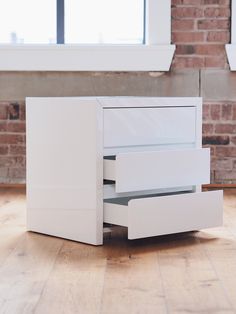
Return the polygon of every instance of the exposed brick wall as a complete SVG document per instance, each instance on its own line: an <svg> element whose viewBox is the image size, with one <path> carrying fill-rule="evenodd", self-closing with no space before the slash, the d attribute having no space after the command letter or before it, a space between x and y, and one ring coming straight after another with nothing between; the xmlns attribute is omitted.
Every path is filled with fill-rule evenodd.
<svg viewBox="0 0 236 314"><path fill-rule="evenodd" d="M0 183L20 183L25 182L25 107L23 103L18 103L0 102Z"/></svg>
<svg viewBox="0 0 236 314"><path fill-rule="evenodd" d="M225 52L225 44L229 42L230 38L230 0L172 0L172 40L177 46L175 58L172 67L177 68L228 68L227 58Z"/></svg>
<svg viewBox="0 0 236 314"><path fill-rule="evenodd" d="M203 111L203 142L204 146L211 147L211 151L212 159L211 157L212 182L217 183L230 183L236 184L236 102L222 102L220 103L208 103L204 104Z"/></svg>
<svg viewBox="0 0 236 314"><path fill-rule="evenodd" d="M230 43L230 20L231 12L230 8L231 0L172 0L172 40L176 45L176 52L172 68L196 68L201 69L212 68L227 69L229 68L225 51L225 44ZM223 101L216 103L205 103L203 110L203 145L211 147L211 183L236 183L236 103Z"/></svg>

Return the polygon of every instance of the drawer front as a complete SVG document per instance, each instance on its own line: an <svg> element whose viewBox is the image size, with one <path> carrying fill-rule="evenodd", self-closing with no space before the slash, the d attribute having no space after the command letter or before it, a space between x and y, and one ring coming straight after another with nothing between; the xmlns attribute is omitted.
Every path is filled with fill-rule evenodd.
<svg viewBox="0 0 236 314"><path fill-rule="evenodd" d="M156 189L163 188L168 188L204 184L209 183L210 179L210 151L207 147L203 149L191 149L171 151L165 151L129 153L120 154L116 156L116 160L104 160L104 179L113 180L116 182L115 188L117 193Z"/></svg>
<svg viewBox="0 0 236 314"><path fill-rule="evenodd" d="M120 108L104 109L104 148L151 145L195 143L196 135L196 107L171 107L161 108L155 107L157 108Z"/></svg>
<svg viewBox="0 0 236 314"><path fill-rule="evenodd" d="M127 206L109 203L104 203L104 221L128 227L128 239L135 239L174 233L198 230L222 225L223 221L223 191L212 191L210 192L190 193L177 195L152 197L137 199L133 199L128 202Z"/></svg>

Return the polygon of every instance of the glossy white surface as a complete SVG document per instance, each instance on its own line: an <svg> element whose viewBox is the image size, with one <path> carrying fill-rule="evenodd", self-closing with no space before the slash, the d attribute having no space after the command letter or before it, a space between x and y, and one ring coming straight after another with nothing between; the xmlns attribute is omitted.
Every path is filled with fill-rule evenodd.
<svg viewBox="0 0 236 314"><path fill-rule="evenodd" d="M206 228L218 226L222 224L223 191L214 191L210 192L192 193L167 196L161 196L138 199L133 199L129 201L127 206L109 203L104 203L104 218L106 222L122 225L128 227L128 238L133 239L189 231L198 230Z"/></svg>
<svg viewBox="0 0 236 314"><path fill-rule="evenodd" d="M236 71L236 0L231 0L231 43L226 45L226 51L230 67L231 71Z"/></svg>
<svg viewBox="0 0 236 314"><path fill-rule="evenodd" d="M201 149L202 125L201 116L201 98L111 97L66 97L62 98L27 98L26 105L27 144L27 207L28 229L34 231L97 245L103 243L103 221L128 226L129 239L190 230L220 224L222 217L222 192L185 194L189 191L200 191L200 184L209 182L209 149ZM128 205L104 204L105 216L103 220L103 198L117 198L125 196L141 196L155 192L159 197L131 200ZM116 161L106 160L103 177L103 155L108 149L104 149L102 140L109 137L110 144L125 143L126 153L122 153L124 147L115 146L117 157ZM116 179L116 185L103 187L103 178ZM160 193L183 191L183 195L160 196ZM137 152L128 152L137 146L143 151ZM110 134L108 134L107 124L110 124ZM156 139L160 141L152 146Z"/></svg>
<svg viewBox="0 0 236 314"><path fill-rule="evenodd" d="M59 236L59 232L54 230L61 230L61 236L73 239L95 244L102 244L102 228L103 215L102 190L103 185L102 178L102 110L95 99L61 98L28 98L26 102L27 144L27 192L28 230L33 230ZM77 223L71 223L72 217L84 217L77 219ZM83 226L86 220L86 228Z"/></svg>
<svg viewBox="0 0 236 314"><path fill-rule="evenodd" d="M135 146L172 144L193 143L195 142L196 132L196 120L195 107L162 107L150 108L136 108L104 109L104 148L131 146Z"/></svg>
<svg viewBox="0 0 236 314"><path fill-rule="evenodd" d="M203 149L195 149L152 152L144 152L119 154L116 156L116 160L104 160L104 178L110 180L114 180L117 193L140 190L146 190L158 188L170 188L191 185L205 184L210 182L210 149L207 148Z"/></svg>

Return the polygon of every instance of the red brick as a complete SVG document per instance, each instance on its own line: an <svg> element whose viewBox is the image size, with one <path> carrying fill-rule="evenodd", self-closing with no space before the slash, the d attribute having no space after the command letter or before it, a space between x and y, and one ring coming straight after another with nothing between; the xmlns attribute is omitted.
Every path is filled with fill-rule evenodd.
<svg viewBox="0 0 236 314"><path fill-rule="evenodd" d="M20 120L25 120L25 104L21 104L20 107Z"/></svg>
<svg viewBox="0 0 236 314"><path fill-rule="evenodd" d="M233 104L233 108L232 119L235 120L236 120L236 104Z"/></svg>
<svg viewBox="0 0 236 314"><path fill-rule="evenodd" d="M7 155L8 153L8 145L1 145L0 148L0 156Z"/></svg>
<svg viewBox="0 0 236 314"><path fill-rule="evenodd" d="M0 132L6 132L7 130L7 121L0 121Z"/></svg>
<svg viewBox="0 0 236 314"><path fill-rule="evenodd" d="M7 167L25 167L25 157L21 156L0 156L0 168Z"/></svg>
<svg viewBox="0 0 236 314"><path fill-rule="evenodd" d="M235 159L231 162L233 162L233 169L235 169L236 167L236 160Z"/></svg>
<svg viewBox="0 0 236 314"><path fill-rule="evenodd" d="M195 54L195 47L192 45L177 45L176 50L176 54L181 55L190 55Z"/></svg>
<svg viewBox="0 0 236 314"><path fill-rule="evenodd" d="M172 31L180 30L185 31L195 30L194 29L194 20L189 20L185 19L187 20L173 20L172 23Z"/></svg>
<svg viewBox="0 0 236 314"><path fill-rule="evenodd" d="M172 16L175 18L199 18L204 16L204 12L202 8L196 7L175 7L177 8L172 8Z"/></svg>
<svg viewBox="0 0 236 314"><path fill-rule="evenodd" d="M214 120L220 120L221 112L221 106L217 104L212 104L211 106L210 104L211 111L210 109L211 115L211 119Z"/></svg>
<svg viewBox="0 0 236 314"><path fill-rule="evenodd" d="M219 134L236 134L236 124L228 124L230 123L226 124L227 123L223 124L217 124L215 127L215 132Z"/></svg>
<svg viewBox="0 0 236 314"><path fill-rule="evenodd" d="M173 63L173 68L203 68L205 63L204 62L204 58L200 57L182 57L176 56Z"/></svg>
<svg viewBox="0 0 236 314"><path fill-rule="evenodd" d="M209 57L205 57L205 67L208 68L222 68L226 67L227 63L227 61L226 56L216 56L218 57L214 56L207 56Z"/></svg>
<svg viewBox="0 0 236 314"><path fill-rule="evenodd" d="M208 104L204 104L203 107L203 121L210 120L210 105Z"/></svg>
<svg viewBox="0 0 236 314"><path fill-rule="evenodd" d="M209 4L222 5L228 6L230 5L230 1L232 0L203 0L202 3L206 5L208 4L209 6Z"/></svg>
<svg viewBox="0 0 236 314"><path fill-rule="evenodd" d="M214 19L206 19L204 20L199 20L197 24L198 29L201 30L224 30L224 29L228 30L230 26L230 23L229 19L220 20Z"/></svg>
<svg viewBox="0 0 236 314"><path fill-rule="evenodd" d="M231 140L230 138L231 144L236 145L236 136L231 136Z"/></svg>
<svg viewBox="0 0 236 314"><path fill-rule="evenodd" d="M223 18L229 18L231 14L230 10L229 8L219 7L209 7L204 10L204 13L205 17L218 18L216 17Z"/></svg>
<svg viewBox="0 0 236 314"><path fill-rule="evenodd" d="M205 33L203 32L174 32L172 35L172 39L174 43L187 43L202 42L204 41L204 37Z"/></svg>
<svg viewBox="0 0 236 314"><path fill-rule="evenodd" d="M212 135L206 135L208 136L203 136L202 143L204 145L228 145L230 143L230 139L229 136L225 135L226 136Z"/></svg>
<svg viewBox="0 0 236 314"><path fill-rule="evenodd" d="M201 44L195 45L195 50L196 54L203 55L216 55L218 56L223 54L224 56L225 54L225 45L217 44L208 44L204 43L206 44Z"/></svg>
<svg viewBox="0 0 236 314"><path fill-rule="evenodd" d="M23 157L26 153L26 147L23 145L10 145L9 150L9 155L23 155Z"/></svg>
<svg viewBox="0 0 236 314"><path fill-rule="evenodd" d="M10 103L8 110L9 119L12 120L18 120L20 115L20 107L19 103Z"/></svg>
<svg viewBox="0 0 236 314"><path fill-rule="evenodd" d="M236 147L222 146L219 146L215 147L215 156L222 157L232 157L236 158Z"/></svg>
<svg viewBox="0 0 236 314"><path fill-rule="evenodd" d="M230 35L229 31L209 31L207 37L207 41L210 42L216 42L225 43L229 43L230 39Z"/></svg>
<svg viewBox="0 0 236 314"><path fill-rule="evenodd" d="M23 135L17 134L0 134L0 144L19 144L17 143L21 144L25 142L25 137Z"/></svg>
<svg viewBox="0 0 236 314"><path fill-rule="evenodd" d="M203 134L212 134L214 129L214 128L213 124L207 123L203 123Z"/></svg>
<svg viewBox="0 0 236 314"><path fill-rule="evenodd" d="M200 5L202 2L202 0L172 0L172 5L182 4L183 5L192 5L190 6L195 5Z"/></svg>
<svg viewBox="0 0 236 314"><path fill-rule="evenodd" d="M222 120L232 120L232 104L223 104L221 108L222 112L221 116Z"/></svg>
<svg viewBox="0 0 236 314"><path fill-rule="evenodd" d="M211 161L211 170L231 170L233 167L233 163L231 158L221 158L223 159L219 158L218 159L216 158L212 158Z"/></svg>
<svg viewBox="0 0 236 314"><path fill-rule="evenodd" d="M5 103L0 103L0 120L6 120L8 115L8 109L7 111L8 105Z"/></svg>
<svg viewBox="0 0 236 314"><path fill-rule="evenodd" d="M11 132L15 132L18 133L16 132L24 133L25 131L25 123L23 122L18 121L14 122L9 122L7 126L7 131Z"/></svg>

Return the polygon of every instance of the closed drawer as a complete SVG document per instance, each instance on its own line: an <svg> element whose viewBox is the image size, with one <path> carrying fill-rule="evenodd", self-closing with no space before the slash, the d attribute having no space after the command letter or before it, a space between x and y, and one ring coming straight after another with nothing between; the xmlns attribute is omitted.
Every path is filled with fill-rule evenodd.
<svg viewBox="0 0 236 314"><path fill-rule="evenodd" d="M124 198L125 199L107 200L104 204L104 222L128 227L128 239L134 239L188 231L204 229L205 228L214 227L222 225L223 205L223 191L210 191L212 192L189 193L174 195L149 197L132 199Z"/></svg>
<svg viewBox="0 0 236 314"><path fill-rule="evenodd" d="M151 145L183 144L194 143L196 136L196 107L153 107L151 108L116 108L104 109L104 148Z"/></svg>
<svg viewBox="0 0 236 314"><path fill-rule="evenodd" d="M115 160L104 159L104 179L115 181L115 188L117 193L156 189L163 188L179 187L183 186L205 184L210 182L210 151L207 147L203 149L187 149L168 151L163 151L128 153L118 154Z"/></svg>

